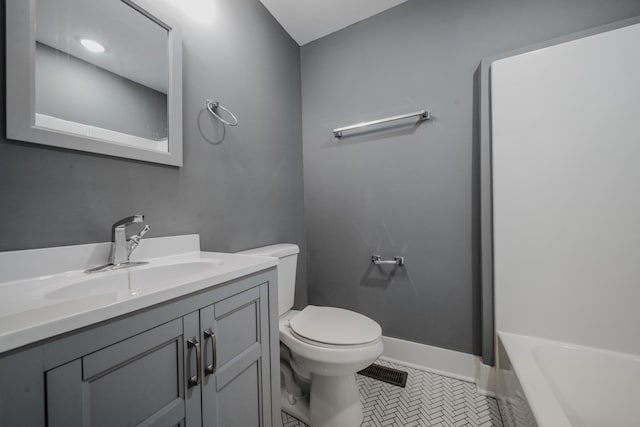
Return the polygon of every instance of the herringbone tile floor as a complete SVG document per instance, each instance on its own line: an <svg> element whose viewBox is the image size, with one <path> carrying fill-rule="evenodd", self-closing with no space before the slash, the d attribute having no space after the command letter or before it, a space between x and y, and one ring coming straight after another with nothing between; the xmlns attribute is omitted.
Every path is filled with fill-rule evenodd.
<svg viewBox="0 0 640 427"><path fill-rule="evenodd" d="M384 426L403 427L426 427L459 427L463 426L478 427L503 427L496 400L479 394L474 384L389 362L379 359L376 363L408 371L409 375L406 388L398 387L360 375L356 375L364 410L364 419L361 427L380 427ZM284 427L309 427L303 423L283 412L282 419Z"/></svg>

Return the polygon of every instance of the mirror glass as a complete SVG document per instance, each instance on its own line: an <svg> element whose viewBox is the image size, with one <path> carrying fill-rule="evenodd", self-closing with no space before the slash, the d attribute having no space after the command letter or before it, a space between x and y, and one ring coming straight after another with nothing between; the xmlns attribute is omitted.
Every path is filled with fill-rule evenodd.
<svg viewBox="0 0 640 427"><path fill-rule="evenodd" d="M122 0L36 0L35 91L35 127L65 134L76 135L101 143L110 143L168 153L167 95L168 91L168 30Z"/></svg>

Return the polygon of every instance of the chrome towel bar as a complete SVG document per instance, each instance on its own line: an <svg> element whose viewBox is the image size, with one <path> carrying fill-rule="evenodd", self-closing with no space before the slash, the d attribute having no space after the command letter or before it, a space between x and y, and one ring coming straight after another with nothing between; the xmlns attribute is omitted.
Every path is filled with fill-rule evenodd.
<svg viewBox="0 0 640 427"><path fill-rule="evenodd" d="M354 125L333 129L333 133L336 138L340 138L343 137L343 132L362 128L385 123L406 119L414 117L418 117L420 121L425 121L431 119L430 111L425 110L415 112L411 113L402 115L394 116L382 119L366 122L359 123Z"/></svg>
<svg viewBox="0 0 640 427"><path fill-rule="evenodd" d="M396 256L393 260L382 260L382 257L379 255L372 255L371 260L373 264L378 265L391 265L404 266L405 262L404 257L400 257Z"/></svg>

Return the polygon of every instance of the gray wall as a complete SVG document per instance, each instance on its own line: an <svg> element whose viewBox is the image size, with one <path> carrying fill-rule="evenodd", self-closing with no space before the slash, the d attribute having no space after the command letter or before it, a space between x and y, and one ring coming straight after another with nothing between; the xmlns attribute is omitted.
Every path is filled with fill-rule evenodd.
<svg viewBox="0 0 640 427"><path fill-rule="evenodd" d="M302 52L304 174L305 178L305 223L308 243L309 303L340 306L360 311L381 323L385 335L470 353L481 352L479 216L479 166L477 88L474 75L481 58L639 14L639 0L598 1L594 0L484 0L480 1L414 0L303 47ZM385 132L369 133L337 142L329 131L336 126L413 111L425 107L431 109L435 119L420 126L391 127ZM375 252L390 258L398 254L406 257L406 268L396 270L372 268L368 259Z"/></svg>
<svg viewBox="0 0 640 427"><path fill-rule="evenodd" d="M202 238L202 249L213 251L234 251L277 242L294 242L304 246L299 48L257 0L216 1L215 14L208 25L183 19L184 165L180 169L5 140L4 103L0 112L2 119L0 149L0 251L106 241L110 240L110 226L115 220L133 213L144 213L153 229L148 236L163 236L198 232ZM205 139L217 142L222 135L221 128L202 113L205 97L218 99L241 119L240 126L227 131L224 140L216 146ZM298 305L307 300L303 252L298 283ZM4 64L0 64L0 79L4 81ZM3 0L0 23L5 23ZM174 16L184 16L177 10L170 10ZM3 99L5 85L0 85Z"/></svg>
<svg viewBox="0 0 640 427"><path fill-rule="evenodd" d="M36 112L66 120L108 129L150 139L158 140L167 137L167 95L103 69L43 44L36 43Z"/></svg>

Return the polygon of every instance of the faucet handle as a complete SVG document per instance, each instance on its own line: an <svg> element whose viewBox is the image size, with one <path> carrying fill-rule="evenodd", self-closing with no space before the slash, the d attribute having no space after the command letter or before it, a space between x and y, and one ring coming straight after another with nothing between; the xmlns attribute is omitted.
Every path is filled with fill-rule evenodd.
<svg viewBox="0 0 640 427"><path fill-rule="evenodd" d="M136 235L138 239L141 239L149 231L151 227L147 224L148 225L145 225L143 229Z"/></svg>
<svg viewBox="0 0 640 427"><path fill-rule="evenodd" d="M136 242L136 243L139 242L150 229L151 228L148 224L144 226L144 227L139 233L134 235L130 237L130 240L132 240Z"/></svg>
<svg viewBox="0 0 640 427"><path fill-rule="evenodd" d="M127 243L127 259L131 254L138 246L143 236L150 230L150 226L148 224L144 226L144 227L139 233L130 237Z"/></svg>

